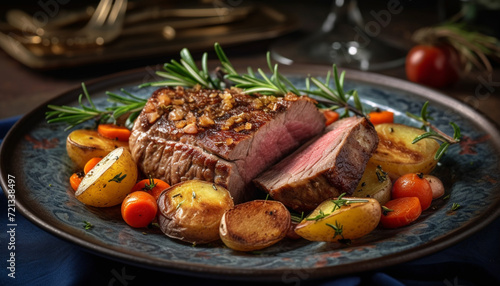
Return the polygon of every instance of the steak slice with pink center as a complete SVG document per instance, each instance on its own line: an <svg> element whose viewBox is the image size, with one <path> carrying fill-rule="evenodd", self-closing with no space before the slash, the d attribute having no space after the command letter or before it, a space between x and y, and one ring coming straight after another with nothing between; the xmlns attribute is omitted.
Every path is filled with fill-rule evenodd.
<svg viewBox="0 0 500 286"><path fill-rule="evenodd" d="M338 121L329 126L322 135L313 139L290 155L257 177L254 181L258 186L270 194L272 198L280 201L287 206L298 211L309 211L325 200L336 197L343 193L352 194L359 182L368 161L378 144L378 137L373 125L364 117L350 117Z"/></svg>
<svg viewBox="0 0 500 286"><path fill-rule="evenodd" d="M264 96L252 96L242 93L240 89L214 90L174 88L163 88L154 92L134 124L129 141L131 152L141 171L146 175L164 180L171 185L191 179L199 179L220 184L228 189L236 203L249 199L251 195L247 188L255 177L310 139L323 131L325 126L325 118L315 105L315 101L307 97L289 94L284 97Z"/></svg>

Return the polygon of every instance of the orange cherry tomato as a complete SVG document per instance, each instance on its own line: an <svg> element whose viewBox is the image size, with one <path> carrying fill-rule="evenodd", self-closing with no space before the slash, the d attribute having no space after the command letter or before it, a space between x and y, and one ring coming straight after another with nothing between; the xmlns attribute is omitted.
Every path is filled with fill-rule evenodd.
<svg viewBox="0 0 500 286"><path fill-rule="evenodd" d="M400 177L394 182L391 194L393 199L405 197L417 197L420 202L422 210L428 209L431 204L432 200L432 189L428 181L424 178L423 174L409 173L411 174L406 174Z"/></svg>
<svg viewBox="0 0 500 286"><path fill-rule="evenodd" d="M340 116L337 112L330 110L323 110L323 114L324 114L326 120L325 125L327 126L338 120Z"/></svg>
<svg viewBox="0 0 500 286"><path fill-rule="evenodd" d="M143 190L141 191L145 191L149 193L157 200L161 193L166 189L170 187L170 185L162 180L150 178L148 179L144 179L140 181L132 188L131 192Z"/></svg>

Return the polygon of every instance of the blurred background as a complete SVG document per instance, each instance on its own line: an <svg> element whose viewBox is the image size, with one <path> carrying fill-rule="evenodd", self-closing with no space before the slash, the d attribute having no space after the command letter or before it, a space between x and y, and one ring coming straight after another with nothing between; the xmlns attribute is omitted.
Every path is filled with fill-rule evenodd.
<svg viewBox="0 0 500 286"><path fill-rule="evenodd" d="M457 0L423 1L365 1L332 0L293 1L202 0L198 1L109 1L110 9L106 10L102 1L41 0L37 1L19 1L0 4L0 95L1 99L0 118L22 115L63 91L77 86L82 82L105 75L135 68L159 69L164 62L179 58L179 51L186 46L198 60L202 52L208 51L211 59L215 57L213 42L220 42L235 66L265 66L265 53L270 50L275 61L285 65L300 63L327 65L334 63L342 67L378 73L431 86L446 94L472 106L500 124L500 115L496 111L500 105L500 80L495 53L485 55L491 65L490 69L475 66L471 60L460 60L460 76L429 83L418 74L432 74L418 63L409 72L404 63L410 50L423 42L434 44L442 42L439 33L427 32L416 43L415 36L417 31L451 21L466 26L468 30L496 39L500 36L500 1L490 0L461 1ZM473 42L467 33L463 38L465 43ZM109 17L96 18L96 10ZM462 69L465 61L470 69ZM464 49L474 50L473 46Z"/></svg>

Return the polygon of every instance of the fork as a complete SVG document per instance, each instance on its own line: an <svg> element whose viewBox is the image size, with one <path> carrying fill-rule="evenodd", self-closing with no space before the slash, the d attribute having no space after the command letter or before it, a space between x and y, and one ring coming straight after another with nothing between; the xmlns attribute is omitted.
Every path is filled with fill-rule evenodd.
<svg viewBox="0 0 500 286"><path fill-rule="evenodd" d="M41 44L45 46L57 45L58 46L65 46L66 48L77 47L86 47L90 45L96 45L100 46L115 40L121 33L125 17L125 13L127 8L127 0L101 0L95 10L92 16L85 26L79 30L44 31L44 34L25 37L21 41L25 44Z"/></svg>

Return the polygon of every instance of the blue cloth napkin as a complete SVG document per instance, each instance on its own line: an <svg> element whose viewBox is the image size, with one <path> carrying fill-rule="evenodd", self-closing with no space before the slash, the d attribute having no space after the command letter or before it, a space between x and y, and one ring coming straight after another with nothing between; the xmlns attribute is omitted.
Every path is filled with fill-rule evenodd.
<svg viewBox="0 0 500 286"><path fill-rule="evenodd" d="M66 285L230 285L255 285L255 282L202 278L157 271L108 259L91 253L42 230L16 212L16 227L9 226L8 217L8 202L2 190L0 197L0 258L1 264L0 285L45 285L49 286ZM484 229L476 233L469 238L451 247L428 256L402 264L348 276L314 281L302 281L298 280L257 284L264 285L301 285L342 286L373 285L388 286L411 285L461 286L468 285L500 285L500 217ZM0 120L0 138L2 139L19 117Z"/></svg>

